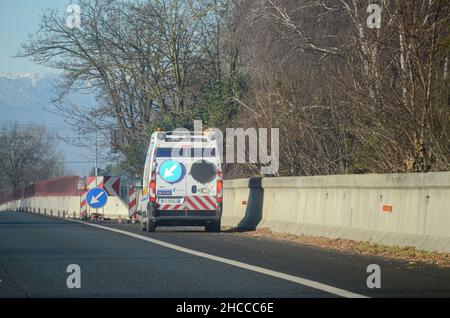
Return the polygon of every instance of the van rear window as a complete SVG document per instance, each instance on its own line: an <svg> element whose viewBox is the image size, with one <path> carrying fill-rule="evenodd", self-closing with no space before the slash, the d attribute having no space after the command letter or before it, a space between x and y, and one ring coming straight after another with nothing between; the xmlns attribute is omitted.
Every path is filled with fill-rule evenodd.
<svg viewBox="0 0 450 318"><path fill-rule="evenodd" d="M156 153L156 157L161 158L168 158L187 157L196 158L201 157L205 158L216 157L216 148L157 148Z"/></svg>

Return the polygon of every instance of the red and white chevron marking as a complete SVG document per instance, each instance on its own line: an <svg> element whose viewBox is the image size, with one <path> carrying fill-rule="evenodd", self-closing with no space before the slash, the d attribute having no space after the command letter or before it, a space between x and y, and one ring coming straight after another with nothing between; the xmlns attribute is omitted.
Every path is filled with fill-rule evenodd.
<svg viewBox="0 0 450 318"><path fill-rule="evenodd" d="M109 196L119 196L120 188L120 178L118 177L104 176L98 176L97 179L94 175L94 177L88 177L87 180L87 186L89 190L90 190L97 187L103 189L107 192Z"/></svg>
<svg viewBox="0 0 450 318"><path fill-rule="evenodd" d="M186 207L190 210L215 210L217 207L216 198L212 196L187 196L186 198L185 196L185 201Z"/></svg>
<svg viewBox="0 0 450 318"><path fill-rule="evenodd" d="M160 204L158 209L163 210L196 210L200 211L205 210L216 210L217 206L216 197L212 196L185 196L183 204Z"/></svg>
<svg viewBox="0 0 450 318"><path fill-rule="evenodd" d="M160 204L158 208L160 210L165 210L163 211L170 210L176 211L181 210L185 210L185 206L184 203L182 204Z"/></svg>
<svg viewBox="0 0 450 318"><path fill-rule="evenodd" d="M88 207L86 198L87 196L87 191L83 191L81 192L80 193L80 217L87 217L87 213Z"/></svg>
<svg viewBox="0 0 450 318"><path fill-rule="evenodd" d="M129 194L129 216L132 217L136 214L137 208L137 191L134 189L130 189Z"/></svg>
<svg viewBox="0 0 450 318"><path fill-rule="evenodd" d="M118 177L104 177L104 188L106 192L107 192L109 196L119 196L120 190L120 178Z"/></svg>

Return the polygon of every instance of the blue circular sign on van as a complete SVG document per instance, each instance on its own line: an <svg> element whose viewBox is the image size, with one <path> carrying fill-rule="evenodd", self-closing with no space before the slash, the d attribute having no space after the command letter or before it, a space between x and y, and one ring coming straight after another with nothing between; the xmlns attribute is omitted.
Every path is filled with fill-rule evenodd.
<svg viewBox="0 0 450 318"><path fill-rule="evenodd" d="M159 173L162 179L167 182L173 184L178 182L182 180L184 176L184 167L180 162L173 160L165 160L161 165L159 171Z"/></svg>
<svg viewBox="0 0 450 318"><path fill-rule="evenodd" d="M92 188L87 194L86 200L87 200L88 205L92 208L97 209L101 208L106 204L108 196L107 193L104 189L98 188Z"/></svg>

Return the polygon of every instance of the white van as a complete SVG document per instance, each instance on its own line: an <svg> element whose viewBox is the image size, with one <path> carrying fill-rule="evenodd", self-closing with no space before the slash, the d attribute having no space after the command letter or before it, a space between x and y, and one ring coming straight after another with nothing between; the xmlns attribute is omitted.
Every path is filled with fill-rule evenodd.
<svg viewBox="0 0 450 318"><path fill-rule="evenodd" d="M140 216L142 229L153 233L157 226L205 226L206 232L220 232L221 227L223 184L221 164L216 134L212 131L200 134L195 134L188 132L156 132L152 134L146 158L142 189L142 210Z"/></svg>

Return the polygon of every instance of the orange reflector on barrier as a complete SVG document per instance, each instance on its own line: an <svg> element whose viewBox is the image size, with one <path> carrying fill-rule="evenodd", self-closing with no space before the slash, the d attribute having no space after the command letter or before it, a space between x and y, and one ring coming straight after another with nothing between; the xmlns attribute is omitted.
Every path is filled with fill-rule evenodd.
<svg viewBox="0 0 450 318"><path fill-rule="evenodd" d="M393 211L393 206L391 205L383 205L383 212L392 213Z"/></svg>

